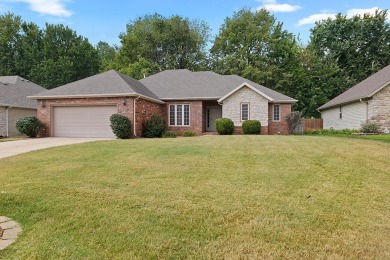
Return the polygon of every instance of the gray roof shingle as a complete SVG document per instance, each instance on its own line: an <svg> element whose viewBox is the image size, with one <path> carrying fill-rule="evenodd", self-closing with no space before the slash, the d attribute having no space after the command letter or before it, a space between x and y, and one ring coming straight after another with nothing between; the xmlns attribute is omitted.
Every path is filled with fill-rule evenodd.
<svg viewBox="0 0 390 260"><path fill-rule="evenodd" d="M390 82L390 64L384 68L346 91L341 94L318 108L319 110L323 110L329 108L356 101L361 100L359 99L369 98L375 93Z"/></svg>
<svg viewBox="0 0 390 260"><path fill-rule="evenodd" d="M40 93L31 97L36 99L41 98L51 98L72 96L105 95L109 96L110 95L143 95L143 96L158 100L158 97L137 80L133 79L114 70L111 70L83 79Z"/></svg>
<svg viewBox="0 0 390 260"><path fill-rule="evenodd" d="M0 106L8 106L24 108L30 108L34 109L37 105L35 100L28 99L27 96L33 95L41 92L45 90L44 88L38 85L19 76L0 76Z"/></svg>
<svg viewBox="0 0 390 260"><path fill-rule="evenodd" d="M140 80L141 82L161 99L163 100L174 99L214 99L216 100L224 96L245 82L249 84L263 93L272 98L276 102L280 101L287 102L296 102L296 100L251 81L235 75L220 75L211 71L193 72L186 69L181 69L179 70L167 70Z"/></svg>

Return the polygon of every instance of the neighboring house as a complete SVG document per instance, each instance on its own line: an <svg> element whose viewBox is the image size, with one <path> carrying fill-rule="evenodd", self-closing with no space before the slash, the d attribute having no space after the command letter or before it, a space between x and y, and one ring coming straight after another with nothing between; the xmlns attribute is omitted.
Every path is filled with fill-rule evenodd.
<svg viewBox="0 0 390 260"><path fill-rule="evenodd" d="M27 96L33 95L38 93L44 91L45 89L21 77L17 76L0 76L0 136L2 137L15 136L20 135L15 126L15 122L19 119L26 116L36 115L37 111L37 105L35 101L27 98Z"/></svg>
<svg viewBox="0 0 390 260"><path fill-rule="evenodd" d="M130 118L132 125L132 135L137 136L142 136L142 123L156 113L161 115L166 119L169 130L179 132L189 130L198 134L216 131L215 120L222 117L228 117L234 121L236 134L242 132L241 126L243 121L253 119L261 121L263 134L288 134L288 126L284 117L291 112L291 106L296 100L238 76L231 75L223 76L210 71L204 72L192 72L188 70L168 70L143 79L139 81L112 70L65 85L30 97L38 100L38 117L45 123L47 136L92 137L113 137L109 120L110 114L119 113L125 115Z"/></svg>
<svg viewBox="0 0 390 260"><path fill-rule="evenodd" d="M378 124L383 131L386 127L390 129L390 65L389 65L346 91L317 109L321 111L324 129L359 129L362 123L368 122Z"/></svg>

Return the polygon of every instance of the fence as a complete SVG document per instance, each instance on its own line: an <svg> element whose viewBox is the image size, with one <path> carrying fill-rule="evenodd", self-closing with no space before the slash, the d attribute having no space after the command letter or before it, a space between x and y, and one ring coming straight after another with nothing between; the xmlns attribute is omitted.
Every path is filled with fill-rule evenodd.
<svg viewBox="0 0 390 260"><path fill-rule="evenodd" d="M301 124L296 127L293 132L295 134L302 134L306 131L319 130L323 129L323 119L303 119Z"/></svg>

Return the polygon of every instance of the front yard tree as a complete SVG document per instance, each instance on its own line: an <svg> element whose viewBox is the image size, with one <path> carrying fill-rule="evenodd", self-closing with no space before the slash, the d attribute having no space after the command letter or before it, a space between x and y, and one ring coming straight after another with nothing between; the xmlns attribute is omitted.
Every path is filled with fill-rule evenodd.
<svg viewBox="0 0 390 260"><path fill-rule="evenodd" d="M234 74L239 75L288 95L291 91L294 71L298 65L297 52L298 46L292 34L283 29L283 24L277 21L274 16L264 9L254 12L249 9L242 9L226 19L215 39L214 44L211 49L212 61L212 66L214 70L222 74Z"/></svg>
<svg viewBox="0 0 390 260"><path fill-rule="evenodd" d="M168 18L158 14L142 16L128 23L126 32L120 35L121 44L114 68L136 78L142 78L144 74L149 75L161 71L169 69L182 69L199 70L205 67L206 52L205 48L209 37L209 28L207 24L201 21L192 21L187 18L179 16L173 16ZM133 74L133 67L135 72Z"/></svg>

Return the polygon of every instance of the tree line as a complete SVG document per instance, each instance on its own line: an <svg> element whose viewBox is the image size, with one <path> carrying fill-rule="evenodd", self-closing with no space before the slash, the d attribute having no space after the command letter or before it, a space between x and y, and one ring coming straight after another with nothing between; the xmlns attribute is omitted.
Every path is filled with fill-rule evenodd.
<svg viewBox="0 0 390 260"><path fill-rule="evenodd" d="M126 31L120 34L120 46L113 46L101 41L95 46L67 26L47 24L42 28L33 23L24 21L19 16L9 13L0 16L0 75L20 75L49 89L111 69L115 69L131 77L138 79L169 69L210 70L222 74L236 74L299 100L293 109L303 112L304 117L319 117L317 108L365 78L390 64L390 28L387 19L387 11L378 11L373 15L367 14L350 18L340 13L335 18L316 22L311 31L309 43L305 45L300 42L299 38L283 28L283 24L265 9L253 12L245 7L226 18L218 34L212 39L208 23L179 16L165 17L159 14L145 15L127 23Z"/></svg>

